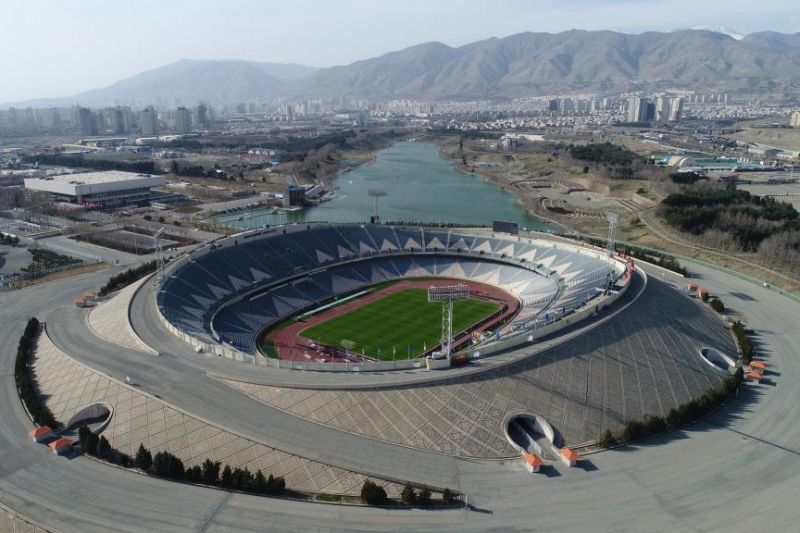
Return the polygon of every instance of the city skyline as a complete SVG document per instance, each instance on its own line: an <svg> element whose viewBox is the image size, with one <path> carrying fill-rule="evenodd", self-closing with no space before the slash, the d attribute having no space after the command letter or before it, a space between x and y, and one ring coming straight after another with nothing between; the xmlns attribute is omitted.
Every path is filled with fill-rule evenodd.
<svg viewBox="0 0 800 533"><path fill-rule="evenodd" d="M0 103L67 95L103 86L146 70L155 68L183 58L236 59L282 63L298 63L318 67L342 65L425 42L438 41L451 46L528 31L554 33L575 28L588 30L609 29L626 32L663 31L701 26L730 28L741 34L770 30L791 33L800 30L800 16L791 2L779 0L752 13L752 6L741 2L710 1L701 5L683 0L620 0L555 2L550 0L531 2L511 1L500 11L481 1L456 2L448 0L431 7L415 1L399 5L381 5L351 0L333 6L318 2L302 12L280 4L241 1L217 5L210 3L201 7L178 2L163 6L147 0L134 6L108 5L96 2L78 2L66 10L52 2L18 3L12 7L17 23L9 26L0 37L1 47L16 51L0 60L2 71L15 74L0 84Z"/></svg>

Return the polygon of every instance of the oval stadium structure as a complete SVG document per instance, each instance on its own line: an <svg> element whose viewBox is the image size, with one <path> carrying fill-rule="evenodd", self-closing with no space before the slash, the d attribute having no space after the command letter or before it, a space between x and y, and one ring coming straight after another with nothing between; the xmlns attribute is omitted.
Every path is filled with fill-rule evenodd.
<svg viewBox="0 0 800 533"><path fill-rule="evenodd" d="M257 355L260 333L302 311L327 304L342 296L379 284L413 278L463 281L492 286L512 296L517 305L495 334L494 340L518 337L558 321L601 297L626 274L626 264L596 250L544 239L525 239L482 231L397 226L308 224L238 234L196 251L173 268L159 292L158 305L161 315L176 331L211 350L236 358Z"/></svg>

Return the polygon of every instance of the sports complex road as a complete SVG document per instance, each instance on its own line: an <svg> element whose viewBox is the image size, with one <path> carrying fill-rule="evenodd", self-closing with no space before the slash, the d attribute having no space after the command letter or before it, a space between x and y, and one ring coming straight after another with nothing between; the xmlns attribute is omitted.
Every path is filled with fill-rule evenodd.
<svg viewBox="0 0 800 533"><path fill-rule="evenodd" d="M22 409L13 384L13 362L17 341L29 316L36 315L70 342L70 336L58 329L60 322L68 331L68 302L79 292L99 286L111 273L94 273L20 291L0 293L0 372L4 385L0 403L0 503L49 529L64 531L154 531L375 530L664 531L795 531L800 514L796 501L800 483L800 359L800 303L742 279L689 262L690 270L730 307L741 312L746 323L758 332L759 352L771 365L764 384L746 387L734 401L693 427L635 445L589 455L586 468L557 468L539 476L527 474L517 460L509 462L458 460L380 443L308 423L280 429L281 418L255 403L245 406L260 426L269 443L291 433L293 442L313 434L301 447L317 450L320 456L370 463L358 456L371 453L377 461L368 471L410 475L423 465L429 456L438 460L437 484L458 487L468 495L472 510L438 511L409 510L399 511L294 502L235 494L149 478L80 458L59 458L27 440L26 433L31 425ZM152 390L169 402L173 398L190 407L192 395L215 395L225 388L192 390L201 378L177 375L167 363L171 356L155 357L129 353L117 347L103 354L69 353L83 361L92 356L111 366L114 377L141 372L144 391L162 386L148 374L151 362L160 372L165 390ZM243 405L219 406L222 415L235 414ZM393 462L387 453L404 458ZM358 447L333 451L351 444ZM649 273L660 279L660 270ZM682 287L684 279L673 280Z"/></svg>

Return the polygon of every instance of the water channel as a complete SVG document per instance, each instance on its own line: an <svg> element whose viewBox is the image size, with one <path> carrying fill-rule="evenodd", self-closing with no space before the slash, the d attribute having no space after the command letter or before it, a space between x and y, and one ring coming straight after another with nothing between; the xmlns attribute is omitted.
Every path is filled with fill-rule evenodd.
<svg viewBox="0 0 800 533"><path fill-rule="evenodd" d="M377 152L375 161L339 174L332 182L336 187L336 197L318 206L287 213L270 213L271 208L261 208L218 216L218 223L233 225L244 228L303 221L356 222L367 222L373 211L373 199L367 194L370 189L383 189L388 195L380 199L380 213L382 221L448 222L465 224L488 225L494 220L504 220L519 223L521 228L545 230L549 227L545 222L527 215L522 207L516 203L514 195L476 176L456 170L450 161L440 157L435 143L403 141Z"/></svg>

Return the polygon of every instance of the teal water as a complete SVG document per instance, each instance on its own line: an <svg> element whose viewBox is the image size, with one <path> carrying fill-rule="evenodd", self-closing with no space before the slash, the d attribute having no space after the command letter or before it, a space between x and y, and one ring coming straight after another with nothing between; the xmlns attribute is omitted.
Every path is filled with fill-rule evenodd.
<svg viewBox="0 0 800 533"><path fill-rule="evenodd" d="M522 207L518 206L513 195L476 176L455 170L450 161L439 157L437 146L431 143L402 141L376 153L376 161L339 175L332 181L338 188L335 198L318 206L287 214L270 214L268 209L257 209L218 217L218 222L245 228L302 221L367 222L373 211L373 200L368 194L368 189L384 189L388 195L380 199L380 213L382 221L447 222L466 224L490 225L493 220L517 221L521 227L541 230L549 228L543 221L527 215Z"/></svg>

